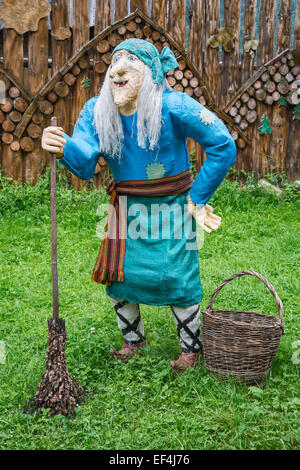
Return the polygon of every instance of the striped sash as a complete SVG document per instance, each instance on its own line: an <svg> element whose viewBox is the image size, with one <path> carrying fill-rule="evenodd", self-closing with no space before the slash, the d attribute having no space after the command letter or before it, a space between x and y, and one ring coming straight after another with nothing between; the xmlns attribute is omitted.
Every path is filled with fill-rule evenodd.
<svg viewBox="0 0 300 470"><path fill-rule="evenodd" d="M131 195L148 197L177 195L190 189L193 183L192 171L190 169L173 176L144 180L123 181L116 183L112 180L107 187L107 193L111 195L110 203L104 235L93 272L92 278L95 282L110 285L114 281L124 282L124 265L127 229L127 217L119 195Z"/></svg>

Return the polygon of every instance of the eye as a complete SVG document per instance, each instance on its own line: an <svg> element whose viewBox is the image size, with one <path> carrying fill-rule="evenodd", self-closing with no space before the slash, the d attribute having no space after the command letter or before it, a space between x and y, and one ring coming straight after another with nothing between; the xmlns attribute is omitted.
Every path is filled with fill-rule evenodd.
<svg viewBox="0 0 300 470"><path fill-rule="evenodd" d="M113 63L115 63L119 61L121 59L122 55L123 54L118 54L115 56L114 57Z"/></svg>
<svg viewBox="0 0 300 470"><path fill-rule="evenodd" d="M127 56L128 60L133 61L137 60L137 57L135 55L131 54L130 54Z"/></svg>

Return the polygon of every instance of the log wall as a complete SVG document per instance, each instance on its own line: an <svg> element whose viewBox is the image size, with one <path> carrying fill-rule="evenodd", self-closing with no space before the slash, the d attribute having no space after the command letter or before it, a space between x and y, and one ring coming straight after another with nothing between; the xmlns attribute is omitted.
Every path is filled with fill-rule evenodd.
<svg viewBox="0 0 300 470"><path fill-rule="evenodd" d="M39 20L38 31L20 35L12 29L0 29L0 79L6 83L6 99L0 106L0 163L3 173L20 182L27 181L34 184L49 162L48 154L41 150L40 141L42 129L49 124L52 114L57 115L59 124L70 135L84 101L98 93L110 62L110 53L117 43L128 37L140 37L153 42L160 51L168 44L177 56L179 67L167 75L170 86L189 94L214 111L223 119L237 143L238 157L235 166L238 170L253 171L258 177L267 173L286 172L292 181L300 176L300 122L295 117L296 97L292 95L291 86L300 80L300 0L98 0L49 0L51 11L49 17ZM231 52L226 52L222 46L213 48L207 43L212 36L218 34L220 28L229 28L236 33ZM199 169L205 157L202 148L190 140L189 149L193 151ZM273 127L271 134L260 135L259 128L264 113ZM103 171L99 164L94 180L97 187L101 185ZM84 183L69 173L72 186L81 189ZM245 45L250 39L259 41L256 48L245 51ZM133 15L137 8L141 10L142 15ZM282 105L281 97L285 97L286 105ZM58 33L66 35L64 40ZM117 27L110 26L118 21Z"/></svg>

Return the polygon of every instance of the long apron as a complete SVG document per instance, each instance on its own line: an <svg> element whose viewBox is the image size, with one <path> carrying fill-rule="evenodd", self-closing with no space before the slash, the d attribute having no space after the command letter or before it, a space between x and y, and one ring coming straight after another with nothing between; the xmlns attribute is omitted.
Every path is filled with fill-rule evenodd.
<svg viewBox="0 0 300 470"><path fill-rule="evenodd" d="M196 223L187 210L187 191L176 196L154 197L126 196L127 212L127 234L125 255L124 272L125 280L121 282L115 281L106 288L106 293L110 296L130 302L154 305L172 305L184 307L198 303L202 300L202 289L200 280L196 228Z"/></svg>

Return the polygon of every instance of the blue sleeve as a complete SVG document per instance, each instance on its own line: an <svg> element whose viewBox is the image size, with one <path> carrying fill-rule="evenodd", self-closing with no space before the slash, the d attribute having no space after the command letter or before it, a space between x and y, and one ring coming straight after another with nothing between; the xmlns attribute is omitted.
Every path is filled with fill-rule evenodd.
<svg viewBox="0 0 300 470"><path fill-rule="evenodd" d="M100 149L98 137L93 125L93 106L91 106L92 99L87 102L82 109L75 125L72 137L69 137L66 133L64 136L66 143L64 149L64 155L60 162L74 174L84 180L90 180L94 175L95 168L100 155Z"/></svg>
<svg viewBox="0 0 300 470"><path fill-rule="evenodd" d="M236 146L234 141L225 125L216 115L194 99L183 92L182 111L183 127L185 137L191 137L201 145L206 154L206 158L189 192L192 201L197 204L204 205L210 198L223 180L236 159Z"/></svg>

